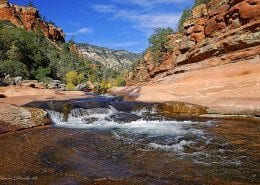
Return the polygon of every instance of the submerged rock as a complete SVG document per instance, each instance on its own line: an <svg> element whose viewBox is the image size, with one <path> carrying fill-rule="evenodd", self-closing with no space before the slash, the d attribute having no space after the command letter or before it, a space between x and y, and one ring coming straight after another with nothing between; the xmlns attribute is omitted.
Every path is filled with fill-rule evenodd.
<svg viewBox="0 0 260 185"><path fill-rule="evenodd" d="M135 114L126 113L122 112L117 112L119 113L114 114L109 117L110 118L106 120L110 121L112 121L110 120L121 123L136 121L140 119L141 119L141 117Z"/></svg>

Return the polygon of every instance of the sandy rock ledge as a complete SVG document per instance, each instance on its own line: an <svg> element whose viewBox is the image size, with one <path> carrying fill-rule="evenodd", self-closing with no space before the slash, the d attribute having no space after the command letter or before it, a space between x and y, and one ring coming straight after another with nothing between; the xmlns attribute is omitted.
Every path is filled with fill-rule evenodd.
<svg viewBox="0 0 260 185"><path fill-rule="evenodd" d="M9 104L0 103L0 134L1 134L18 130L26 129L27 128L31 128L44 125L47 125L51 123L47 116L47 112L43 110L35 108L30 108L20 107Z"/></svg>

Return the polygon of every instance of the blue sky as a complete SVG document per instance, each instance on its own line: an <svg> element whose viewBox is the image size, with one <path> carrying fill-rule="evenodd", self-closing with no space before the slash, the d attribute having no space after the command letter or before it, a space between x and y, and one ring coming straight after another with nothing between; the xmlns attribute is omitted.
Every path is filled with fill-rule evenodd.
<svg viewBox="0 0 260 185"><path fill-rule="evenodd" d="M177 23L183 9L192 6L194 0L31 0L39 9L42 16L45 16L47 20L53 20L58 26L62 27L67 36L66 39L70 39L74 34L76 42L87 43L107 47L114 49L123 49L135 52L142 52L148 47L148 37L152 34L153 28L160 27L169 27L176 28ZM22 5L26 5L29 0L10 0L10 3Z"/></svg>

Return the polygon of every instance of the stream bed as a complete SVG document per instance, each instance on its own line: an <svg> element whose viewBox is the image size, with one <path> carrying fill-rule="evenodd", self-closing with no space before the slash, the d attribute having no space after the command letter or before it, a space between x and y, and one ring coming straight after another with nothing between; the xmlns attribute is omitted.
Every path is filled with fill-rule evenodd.
<svg viewBox="0 0 260 185"><path fill-rule="evenodd" d="M182 184L187 185L194 184L260 184L259 150L260 146L259 123L229 120L202 120L165 117L157 112L155 104L150 104L131 102L125 102L115 97L100 96L95 98L74 100L63 102L34 102L27 106L43 108L47 110L53 123L51 127L36 128L7 134L0 135L0 183L7 184L139 184Z"/></svg>

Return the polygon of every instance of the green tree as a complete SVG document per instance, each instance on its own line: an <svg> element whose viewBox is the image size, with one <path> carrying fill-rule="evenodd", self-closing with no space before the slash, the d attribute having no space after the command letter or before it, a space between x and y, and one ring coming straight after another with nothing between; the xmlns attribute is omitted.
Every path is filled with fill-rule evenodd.
<svg viewBox="0 0 260 185"><path fill-rule="evenodd" d="M201 5L202 4L206 4L210 2L212 0L195 0L194 5L195 6Z"/></svg>
<svg viewBox="0 0 260 185"><path fill-rule="evenodd" d="M98 89L98 93L105 94L106 93L108 89L112 88L112 84L106 79L104 81L103 79L99 85Z"/></svg>
<svg viewBox="0 0 260 185"><path fill-rule="evenodd" d="M31 1L30 0L27 4L27 6L31 7L35 7L34 3Z"/></svg>
<svg viewBox="0 0 260 185"><path fill-rule="evenodd" d="M120 87L122 86L126 86L126 82L124 78L120 77L119 76L116 80L116 85Z"/></svg>
<svg viewBox="0 0 260 185"><path fill-rule="evenodd" d="M13 60L20 61L21 59L21 52L20 52L18 47L14 44L12 44L10 48L7 52L7 56L9 60Z"/></svg>
<svg viewBox="0 0 260 185"><path fill-rule="evenodd" d="M75 44L75 37L76 39L75 35L72 35L70 39L69 38L68 43L73 44Z"/></svg>
<svg viewBox="0 0 260 185"><path fill-rule="evenodd" d="M163 54L169 51L170 50L170 46L169 48L168 43L170 39L168 36L174 33L172 29L170 28L157 28L154 30L154 34L149 38L150 47L149 48L151 52L153 59L153 61L160 63L163 61Z"/></svg>
<svg viewBox="0 0 260 185"><path fill-rule="evenodd" d="M45 82L47 81L47 76L48 78L51 74L51 67L49 66L46 68L40 68L35 71L35 75L34 73L36 79L40 81Z"/></svg>
<svg viewBox="0 0 260 185"><path fill-rule="evenodd" d="M178 30L179 32L183 32L184 27L183 26L184 22L186 22L188 18L190 18L192 14L192 10L190 9L185 9L185 11L184 9L181 17L178 23Z"/></svg>
<svg viewBox="0 0 260 185"><path fill-rule="evenodd" d="M0 72L2 72L8 74L13 77L17 76L28 77L29 73L27 67L22 63L18 61L12 60L6 60L8 61L3 61L1 62L0 60Z"/></svg>
<svg viewBox="0 0 260 185"><path fill-rule="evenodd" d="M89 61L85 61L76 51L71 49L71 43L52 43L40 32L27 31L27 30L23 28L19 28L7 21L0 21L0 60L1 70L10 72L10 74L17 76L19 74L26 77L30 79L37 79L42 81L47 77L55 79L63 80L66 74L70 71L76 71L81 74L85 77L94 76L98 76L99 80L102 81L102 75L99 69L95 69L91 66Z"/></svg>
<svg viewBox="0 0 260 185"><path fill-rule="evenodd" d="M49 21L48 23L52 25L56 26L56 23L54 21L50 20Z"/></svg>

